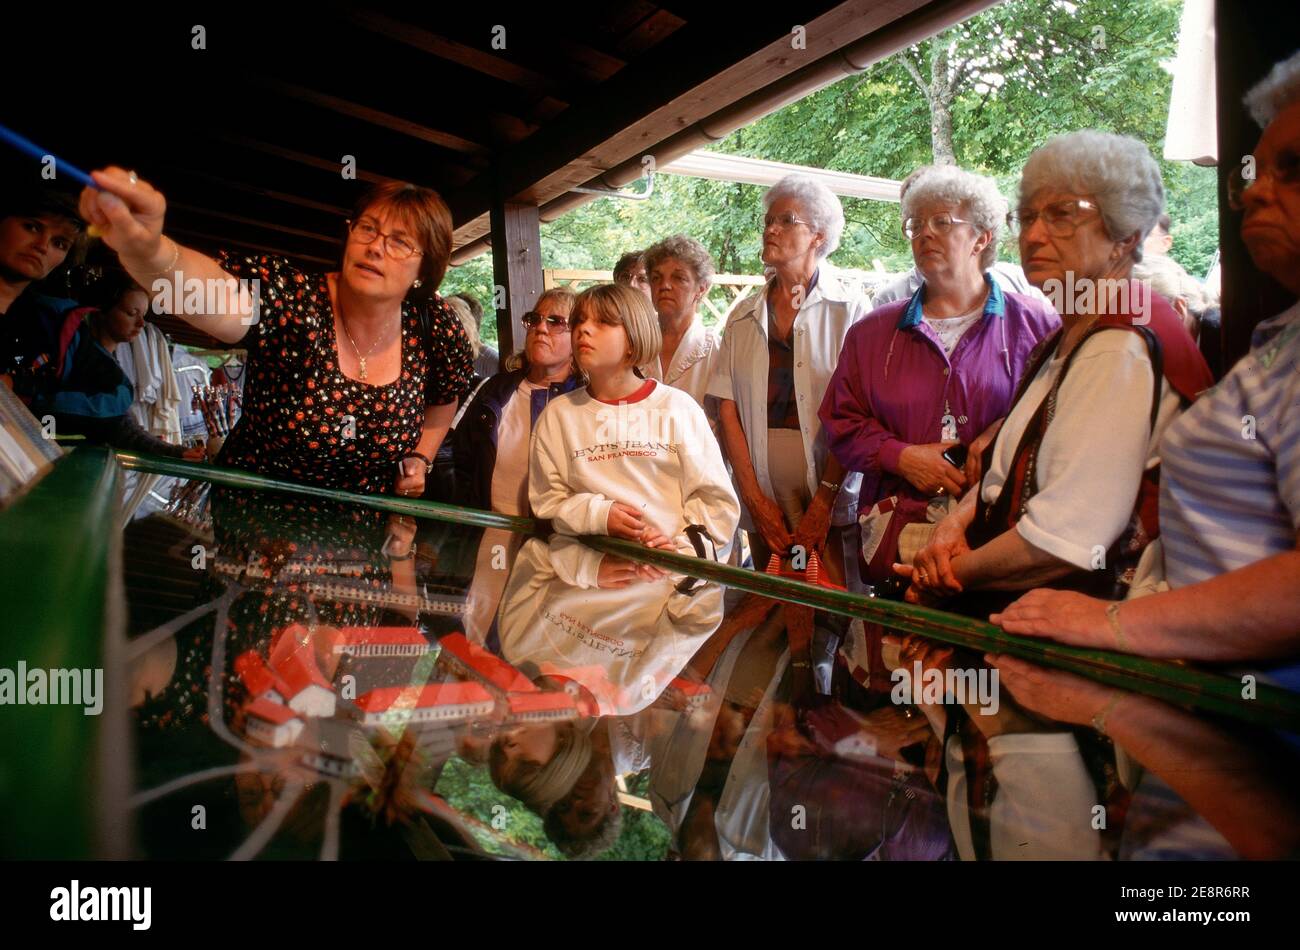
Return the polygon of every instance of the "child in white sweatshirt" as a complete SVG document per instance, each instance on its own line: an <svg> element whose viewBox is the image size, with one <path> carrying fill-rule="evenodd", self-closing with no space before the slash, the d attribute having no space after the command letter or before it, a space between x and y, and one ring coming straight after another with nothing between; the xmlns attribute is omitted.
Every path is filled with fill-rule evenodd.
<svg viewBox="0 0 1300 950"><path fill-rule="evenodd" d="M645 296L623 285L600 284L579 294L571 319L574 355L588 385L551 401L533 428L528 496L535 515L566 535L605 534L688 553L695 551L685 532L687 525L700 524L715 543L719 558L724 558L739 521L739 506L717 442L703 411L688 393L641 377L636 367L658 360L661 338L658 321Z"/></svg>

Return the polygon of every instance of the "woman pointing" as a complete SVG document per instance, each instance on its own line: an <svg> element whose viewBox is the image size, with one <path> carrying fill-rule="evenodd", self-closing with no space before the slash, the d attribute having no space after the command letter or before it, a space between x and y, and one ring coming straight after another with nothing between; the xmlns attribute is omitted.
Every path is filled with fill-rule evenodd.
<svg viewBox="0 0 1300 950"><path fill-rule="evenodd" d="M421 495L425 476L472 375L472 352L462 327L435 291L446 271L451 247L451 216L437 192L397 181L373 187L354 208L339 271L323 275L305 274L281 257L250 258L223 252L218 260L181 245L164 233L166 203L162 194L131 172L113 167L92 174L100 189L84 189L79 207L135 279L151 290L170 287L173 314L224 342L248 348L249 366L241 418L220 452L219 462L274 477L358 492ZM185 292L197 280L203 297Z"/></svg>

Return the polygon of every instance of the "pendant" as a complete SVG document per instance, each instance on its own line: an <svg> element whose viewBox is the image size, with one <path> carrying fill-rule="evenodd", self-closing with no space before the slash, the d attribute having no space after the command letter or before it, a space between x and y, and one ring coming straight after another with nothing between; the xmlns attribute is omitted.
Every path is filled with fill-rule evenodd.
<svg viewBox="0 0 1300 950"><path fill-rule="evenodd" d="M367 376L366 363L365 357L359 357L359 379L365 380Z"/></svg>

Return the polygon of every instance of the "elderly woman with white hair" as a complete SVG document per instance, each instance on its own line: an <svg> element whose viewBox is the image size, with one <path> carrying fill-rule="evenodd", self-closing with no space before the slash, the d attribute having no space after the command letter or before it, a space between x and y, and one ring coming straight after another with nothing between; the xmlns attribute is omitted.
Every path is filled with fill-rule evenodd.
<svg viewBox="0 0 1300 950"><path fill-rule="evenodd" d="M995 618L1009 632L1157 657L1258 665L1288 689L1300 691L1300 412L1300 302L1256 327L1251 349L1210 392L1169 428L1160 447L1163 461L1159 501L1164 573L1169 590L1124 602L1053 590L1031 591ZM1246 95L1247 106L1264 131L1254 152L1257 172L1253 181L1234 176L1229 188L1230 203L1242 213L1241 236L1256 266L1300 298L1300 54L1296 52ZM1140 711L1140 702L1114 693L1099 700L1117 726Z"/></svg>
<svg viewBox="0 0 1300 950"><path fill-rule="evenodd" d="M1163 209L1164 194L1159 171L1146 145L1132 138L1095 131L1081 131L1055 137L1031 155L1022 173L1017 214L1021 260L1029 279L1055 301L1064 326L1041 345L1030 360L1007 418L987 451L981 483L938 526L930 544L897 571L910 579L909 601L964 594L953 608L983 616L1008 604L1015 592L1048 585L1118 598L1126 592L1144 546L1159 532L1155 520L1161 434L1212 380L1209 370L1174 308L1130 278L1133 266L1141 259L1143 242Z"/></svg>
<svg viewBox="0 0 1300 950"><path fill-rule="evenodd" d="M1005 415L1033 348L1061 325L1056 313L1043 300L1005 291L989 274L1008 205L992 179L950 166L931 166L913 176L902 200L902 224L923 282L910 298L880 306L849 331L841 358L819 412L831 450L844 468L864 473L860 500L863 549L867 579L878 584L893 579L903 529L940 511L978 479L979 458L990 428Z"/></svg>
<svg viewBox="0 0 1300 950"><path fill-rule="evenodd" d="M795 558L795 566L820 551L828 578L857 587L856 553L846 565L845 528L854 525L861 475L849 472L830 454L818 413L849 328L867 313L866 299L845 286L825 259L838 245L845 221L839 199L825 186L803 175L786 175L764 195L762 260L773 274L761 292L740 305L726 327L708 393L718 398L722 444L731 464L756 567L763 568L772 554Z"/></svg>

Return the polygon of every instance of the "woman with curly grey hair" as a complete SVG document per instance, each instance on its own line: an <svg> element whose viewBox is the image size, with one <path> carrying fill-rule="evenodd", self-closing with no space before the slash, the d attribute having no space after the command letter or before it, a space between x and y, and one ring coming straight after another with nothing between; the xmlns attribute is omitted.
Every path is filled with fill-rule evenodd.
<svg viewBox="0 0 1300 950"><path fill-rule="evenodd" d="M643 369L645 375L687 392L704 408L709 380L721 346L721 336L714 330L705 327L698 311L712 281L714 269L712 258L701 243L685 235L674 235L651 246L644 253L645 268L651 291L651 302L658 316L663 342L659 358Z"/></svg>
<svg viewBox="0 0 1300 950"><path fill-rule="evenodd" d="M1210 372L1174 308L1130 278L1144 241L1164 207L1159 169L1145 144L1129 137L1089 130L1058 136L1032 153L1023 171L1016 214L1022 263L1028 278L1056 302L1063 326L1033 354L1005 421L986 454L982 481L938 527L929 545L897 571L911 581L908 600L927 600L965 592L956 609L985 616L1010 601L1010 593L1047 585L1121 597L1131 582L1138 557L1158 529L1154 522L1158 483L1160 434L1212 380Z"/></svg>
<svg viewBox="0 0 1300 950"><path fill-rule="evenodd" d="M877 584L891 579L906 526L931 520L979 478L979 458L993 425L1005 415L1032 349L1059 326L1059 318L1043 300L1005 291L989 274L1008 205L991 179L951 166L930 166L913 174L902 197L902 229L910 241L922 284L911 297L879 307L851 329L819 414L832 451L844 467L865 474L860 501L863 552L868 577Z"/></svg>
<svg viewBox="0 0 1300 950"><path fill-rule="evenodd" d="M765 566L771 554L803 560L820 551L831 580L857 585L856 543L844 543L855 520L860 474L846 471L831 454L817 414L850 327L867 314L866 300L839 278L825 259L839 244L845 219L838 198L824 185L806 176L789 174L764 194L762 260L772 274L764 289L737 308L723 333L722 348L707 392L718 399L722 441L733 470L757 569Z"/></svg>

